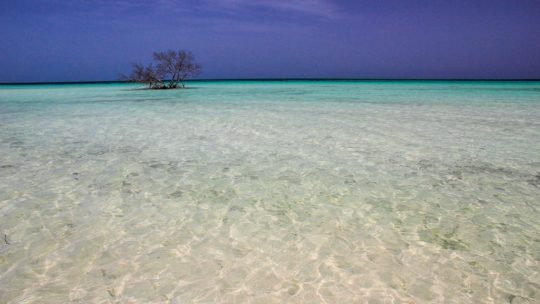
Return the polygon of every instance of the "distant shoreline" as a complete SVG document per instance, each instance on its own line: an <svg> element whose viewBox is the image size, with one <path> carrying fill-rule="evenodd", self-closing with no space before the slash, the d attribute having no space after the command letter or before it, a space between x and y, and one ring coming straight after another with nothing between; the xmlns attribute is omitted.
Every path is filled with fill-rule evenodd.
<svg viewBox="0 0 540 304"><path fill-rule="evenodd" d="M343 81L374 82L413 82L417 81L436 82L529 82L540 81L540 79L420 79L396 79L358 78L241 78L221 79L217 78L215 79L193 79L185 81L187 82L234 82L243 81L247 82L252 81L285 82L308 81L334 81L339 82ZM125 81L62 81L58 82L8 82L4 83L0 82L0 85L62 85L85 84L115 84L130 83Z"/></svg>

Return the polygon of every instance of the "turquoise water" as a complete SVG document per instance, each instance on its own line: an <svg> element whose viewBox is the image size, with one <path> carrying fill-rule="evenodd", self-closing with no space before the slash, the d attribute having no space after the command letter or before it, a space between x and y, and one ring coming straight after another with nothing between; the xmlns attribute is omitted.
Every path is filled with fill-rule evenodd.
<svg viewBox="0 0 540 304"><path fill-rule="evenodd" d="M32 85L0 85L0 303L288 303L536 303L540 301L540 82L378 81L219 81L189 83L189 89L165 91L138 90L139 86L126 84Z"/></svg>

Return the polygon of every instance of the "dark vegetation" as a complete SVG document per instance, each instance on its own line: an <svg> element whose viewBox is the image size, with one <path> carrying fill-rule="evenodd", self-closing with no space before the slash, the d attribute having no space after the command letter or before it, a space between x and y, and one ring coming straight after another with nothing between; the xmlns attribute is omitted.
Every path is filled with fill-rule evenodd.
<svg viewBox="0 0 540 304"><path fill-rule="evenodd" d="M127 81L147 84L149 89L167 89L184 88L186 79L193 77L199 74L201 67L195 61L193 54L190 52L182 50L176 51L171 50L164 52L153 52L153 62L145 66L138 64L133 64L133 69L130 75L123 75L122 79Z"/></svg>

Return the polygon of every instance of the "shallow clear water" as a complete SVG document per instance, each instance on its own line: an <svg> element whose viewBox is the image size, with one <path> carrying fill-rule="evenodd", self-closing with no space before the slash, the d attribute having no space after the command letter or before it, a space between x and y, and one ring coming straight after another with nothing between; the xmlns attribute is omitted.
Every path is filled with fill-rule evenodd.
<svg viewBox="0 0 540 304"><path fill-rule="evenodd" d="M0 303L347 303L538 303L540 299L540 82L378 82L332 81L239 82L192 82L189 90L161 91L132 90L138 86L119 84L0 86Z"/></svg>

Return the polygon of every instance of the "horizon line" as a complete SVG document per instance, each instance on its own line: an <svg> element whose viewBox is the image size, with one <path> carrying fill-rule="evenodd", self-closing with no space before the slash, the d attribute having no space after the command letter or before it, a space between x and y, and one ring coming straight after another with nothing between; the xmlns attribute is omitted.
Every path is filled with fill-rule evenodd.
<svg viewBox="0 0 540 304"><path fill-rule="evenodd" d="M523 81L540 81L540 78L510 78L506 79L502 78L308 78L300 78L288 77L286 78L213 78L191 79L185 81L188 82L194 82L199 81L206 82L229 81L469 81L473 82L480 81L507 82L514 81L518 82ZM24 82L0 82L0 85L43 85L56 84L60 85L79 84L92 84L137 83L135 82L116 80L84 80L82 81L46 81Z"/></svg>

